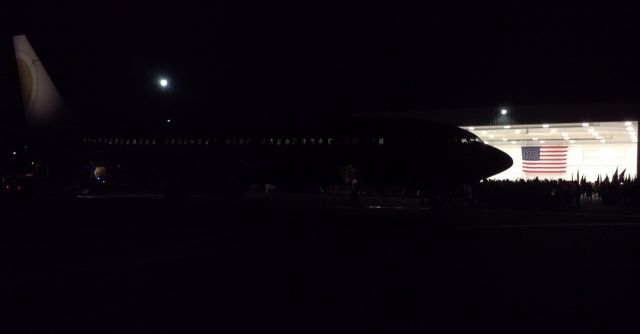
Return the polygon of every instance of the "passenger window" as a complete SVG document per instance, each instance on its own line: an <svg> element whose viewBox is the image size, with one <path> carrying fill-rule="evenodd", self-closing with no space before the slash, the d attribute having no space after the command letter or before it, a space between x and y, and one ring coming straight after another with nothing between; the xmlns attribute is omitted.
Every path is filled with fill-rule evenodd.
<svg viewBox="0 0 640 334"><path fill-rule="evenodd" d="M315 138L311 138L310 141L310 145L315 145Z"/></svg>
<svg viewBox="0 0 640 334"><path fill-rule="evenodd" d="M384 145L384 138L379 138L378 141L378 145L380 146Z"/></svg>
<svg viewBox="0 0 640 334"><path fill-rule="evenodd" d="M301 143L302 145L306 145L307 141L307 139L306 138L302 138Z"/></svg>
<svg viewBox="0 0 640 334"><path fill-rule="evenodd" d="M323 138L319 138L318 140L318 144L321 145L323 144Z"/></svg>
<svg viewBox="0 0 640 334"><path fill-rule="evenodd" d="M290 143L290 142L288 138L286 139L285 140L285 144L287 147Z"/></svg>
<svg viewBox="0 0 640 334"><path fill-rule="evenodd" d="M328 138L327 140L327 144L330 145L334 144L333 143L333 138Z"/></svg>

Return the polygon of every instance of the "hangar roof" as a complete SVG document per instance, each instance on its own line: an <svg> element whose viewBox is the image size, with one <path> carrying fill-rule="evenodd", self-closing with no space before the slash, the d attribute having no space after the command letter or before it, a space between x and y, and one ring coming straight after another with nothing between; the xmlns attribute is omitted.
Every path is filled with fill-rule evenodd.
<svg viewBox="0 0 640 334"><path fill-rule="evenodd" d="M533 145L546 144L585 144L608 143L620 143L637 144L638 136L638 121L619 121L615 122L564 123L517 124L509 125L476 126L474 125L462 126L482 139L485 143L495 145L516 144L529 144Z"/></svg>

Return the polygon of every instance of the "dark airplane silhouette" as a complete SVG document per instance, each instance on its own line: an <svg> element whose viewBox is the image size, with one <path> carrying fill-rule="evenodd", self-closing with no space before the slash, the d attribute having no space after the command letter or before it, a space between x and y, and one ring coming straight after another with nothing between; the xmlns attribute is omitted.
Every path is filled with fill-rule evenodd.
<svg viewBox="0 0 640 334"><path fill-rule="evenodd" d="M274 184L281 189L296 191L317 190L319 186L349 182L355 177L362 184L380 186L407 186L431 192L445 190L449 185L474 183L507 169L512 165L512 159L505 153L484 143L475 135L458 127L413 119L362 117L323 117L295 115L272 115L253 118L247 114L219 115L211 124L199 123L188 128L174 125L153 129L115 129L52 127L64 109L60 96L25 36L15 36L14 43L18 64L18 70L28 126L22 133L22 140L32 147L33 157L47 165L52 175L57 174L79 185L83 175L83 167L89 161L111 168L124 165L133 166L144 175L156 177L162 184L166 197L183 197L192 192L215 193L238 196L252 184ZM91 170L84 170L84 177L92 178Z"/></svg>

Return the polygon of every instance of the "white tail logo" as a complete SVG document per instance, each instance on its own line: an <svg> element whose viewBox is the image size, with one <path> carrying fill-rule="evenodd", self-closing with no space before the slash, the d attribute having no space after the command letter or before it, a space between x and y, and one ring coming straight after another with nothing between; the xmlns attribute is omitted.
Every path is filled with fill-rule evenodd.
<svg viewBox="0 0 640 334"><path fill-rule="evenodd" d="M29 42L25 35L13 36L14 47L16 56L18 74L25 111L25 116L28 123L34 125L44 125L59 117L64 108L63 102L57 90Z"/></svg>

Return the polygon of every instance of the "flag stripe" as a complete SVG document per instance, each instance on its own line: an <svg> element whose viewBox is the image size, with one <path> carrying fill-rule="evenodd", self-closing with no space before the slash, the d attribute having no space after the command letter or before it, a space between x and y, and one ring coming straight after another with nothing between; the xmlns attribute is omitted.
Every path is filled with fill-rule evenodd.
<svg viewBox="0 0 640 334"><path fill-rule="evenodd" d="M566 162L562 161L558 162L554 161L524 161L523 164L538 165L566 165Z"/></svg>
<svg viewBox="0 0 640 334"><path fill-rule="evenodd" d="M566 173L566 170L551 171L535 170L522 170L526 173L530 173L549 174L562 174Z"/></svg>

